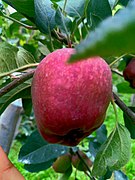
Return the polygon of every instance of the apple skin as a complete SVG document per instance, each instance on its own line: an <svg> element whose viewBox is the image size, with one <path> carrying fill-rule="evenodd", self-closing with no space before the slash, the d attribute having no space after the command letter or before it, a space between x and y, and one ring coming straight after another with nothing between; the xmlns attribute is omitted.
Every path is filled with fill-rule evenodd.
<svg viewBox="0 0 135 180"><path fill-rule="evenodd" d="M110 68L106 62L102 58L98 57L88 58L87 60L76 62L78 63L68 64L67 62L69 58L75 51L71 48L64 48L55 51L46 56L40 63L37 68L34 75L32 85L32 97L33 105L37 126L41 134L45 140L51 143L56 143L65 145L70 146L74 146L78 144L82 139L89 135L95 130L103 123L105 116L106 111L111 99L112 95L112 76Z"/></svg>
<svg viewBox="0 0 135 180"><path fill-rule="evenodd" d="M126 67L123 72L124 79L129 82L131 87L134 88L135 88L135 58L131 59L131 60Z"/></svg>

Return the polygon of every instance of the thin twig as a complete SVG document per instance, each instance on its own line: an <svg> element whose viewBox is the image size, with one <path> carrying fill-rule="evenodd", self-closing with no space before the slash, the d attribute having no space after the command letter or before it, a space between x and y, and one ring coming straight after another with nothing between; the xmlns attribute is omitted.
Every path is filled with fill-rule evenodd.
<svg viewBox="0 0 135 180"><path fill-rule="evenodd" d="M13 89L19 85L32 77L33 77L35 70L32 70L22 75L14 80L4 87L0 89L0 97L1 97Z"/></svg>
<svg viewBox="0 0 135 180"><path fill-rule="evenodd" d="M129 119L130 117L132 121L135 122L135 114L131 109L127 107L123 101L113 92L113 95L115 103L121 108L121 110L129 116Z"/></svg>
<svg viewBox="0 0 135 180"><path fill-rule="evenodd" d="M80 154L78 150L76 153L80 159L86 167L88 171L90 174L90 179L92 180L96 180L94 179L96 178L92 177L90 168L89 167Z"/></svg>
<svg viewBox="0 0 135 180"><path fill-rule="evenodd" d="M24 70L37 67L39 64L40 63L35 63L31 64L27 64L23 66L19 67L16 69L14 69L8 72L2 73L0 74L0 78L4 77L5 76L9 75L17 71L17 72L24 71Z"/></svg>
<svg viewBox="0 0 135 180"><path fill-rule="evenodd" d="M16 19L13 18L4 14L2 14L2 16L18 24L19 24L24 27L28 29L35 30L37 30L37 27L28 25L21 22Z"/></svg>
<svg viewBox="0 0 135 180"><path fill-rule="evenodd" d="M66 36L65 36L59 32L54 29L51 33L51 36L58 40L59 41L63 43L67 44L67 40Z"/></svg>
<svg viewBox="0 0 135 180"><path fill-rule="evenodd" d="M121 74L118 70L112 69L110 70L114 73L115 73L120 76L123 77L122 72Z"/></svg>
<svg viewBox="0 0 135 180"><path fill-rule="evenodd" d="M111 63L108 65L111 67L120 60L122 59L120 58L122 58L126 55L128 54L124 54L122 55L117 58Z"/></svg>
<svg viewBox="0 0 135 180"><path fill-rule="evenodd" d="M66 7L67 1L67 0L65 0L64 3L63 9L62 10L63 15Z"/></svg>
<svg viewBox="0 0 135 180"><path fill-rule="evenodd" d="M135 54L129 54L130 56L135 57Z"/></svg>
<svg viewBox="0 0 135 180"><path fill-rule="evenodd" d="M113 107L116 120L116 125L118 122L118 115L116 105L114 98L112 98L111 102Z"/></svg>

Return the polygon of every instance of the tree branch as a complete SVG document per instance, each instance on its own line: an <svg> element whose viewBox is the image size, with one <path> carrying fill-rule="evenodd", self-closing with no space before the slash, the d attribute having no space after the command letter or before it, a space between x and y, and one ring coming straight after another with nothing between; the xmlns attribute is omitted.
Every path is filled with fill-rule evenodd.
<svg viewBox="0 0 135 180"><path fill-rule="evenodd" d="M34 75L35 69L30 71L26 73L25 73L19 77L14 80L10 83L4 87L0 89L0 97L4 95L13 89L17 86L29 79Z"/></svg>
<svg viewBox="0 0 135 180"><path fill-rule="evenodd" d="M3 17L8 19L24 27L28 29L35 30L37 30L37 27L35 26L31 26L23 23L19 21L18 20L6 15L3 13L2 15Z"/></svg>
<svg viewBox="0 0 135 180"><path fill-rule="evenodd" d="M120 76L123 77L122 72L121 74L118 70L114 69L111 69L112 72L115 73Z"/></svg>
<svg viewBox="0 0 135 180"><path fill-rule="evenodd" d="M131 109L127 107L123 101L113 92L114 100L116 104L120 107L122 111L126 113L129 117L129 119L130 117L132 121L135 122L135 114Z"/></svg>

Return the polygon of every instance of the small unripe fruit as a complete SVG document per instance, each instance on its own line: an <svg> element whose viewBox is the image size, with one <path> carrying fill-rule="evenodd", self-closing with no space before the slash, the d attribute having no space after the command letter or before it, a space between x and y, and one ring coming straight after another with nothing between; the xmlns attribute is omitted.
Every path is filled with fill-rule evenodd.
<svg viewBox="0 0 135 180"><path fill-rule="evenodd" d="M65 155L58 157L56 161L54 162L52 166L55 171L55 172L60 173L64 173L68 170L71 165L71 155L69 154L65 154Z"/></svg>
<svg viewBox="0 0 135 180"><path fill-rule="evenodd" d="M78 63L68 64L67 62L70 56L74 53L74 49L70 48L63 48L55 51L46 56L41 62L37 68L35 72L32 84L32 98L34 111L38 128L41 134L45 140L51 143L57 143L70 146L74 146L78 144L81 140L90 134L102 124L104 120L106 111L111 99L112 95L112 81L111 71L108 65L102 58L98 57L88 58L87 60L76 62Z"/></svg>
<svg viewBox="0 0 135 180"><path fill-rule="evenodd" d="M135 58L133 58L128 64L127 66L123 72L124 79L129 82L131 87L134 88L135 88Z"/></svg>
<svg viewBox="0 0 135 180"><path fill-rule="evenodd" d="M87 156L86 154L79 150L78 153L79 153L79 157L78 154L72 155L72 163L75 168L80 171L84 171L84 172L88 171L87 166L86 168L86 163L89 168L92 166L92 162L91 161ZM85 165L84 163L85 161Z"/></svg>

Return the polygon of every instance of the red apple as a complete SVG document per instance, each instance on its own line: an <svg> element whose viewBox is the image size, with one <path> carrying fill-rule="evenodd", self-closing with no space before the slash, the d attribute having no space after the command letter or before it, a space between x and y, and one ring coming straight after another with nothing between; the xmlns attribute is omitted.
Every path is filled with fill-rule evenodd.
<svg viewBox="0 0 135 180"><path fill-rule="evenodd" d="M133 58L128 64L126 68L124 69L123 74L125 80L129 82L131 87L134 88L135 88L135 58Z"/></svg>
<svg viewBox="0 0 135 180"><path fill-rule="evenodd" d="M74 49L70 48L63 48L55 51L46 56L41 62L37 68L33 78L32 89L32 98L35 115L38 128L41 134L45 140L51 143L57 143L65 145L74 146L78 144L81 140L90 134L102 124L104 120L106 111L112 96L112 82L111 71L108 65L102 58L98 57L89 58L86 60L71 64L68 64L67 61L73 52L74 54Z"/></svg>

